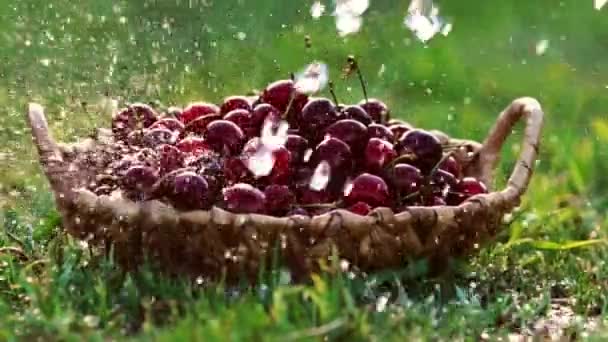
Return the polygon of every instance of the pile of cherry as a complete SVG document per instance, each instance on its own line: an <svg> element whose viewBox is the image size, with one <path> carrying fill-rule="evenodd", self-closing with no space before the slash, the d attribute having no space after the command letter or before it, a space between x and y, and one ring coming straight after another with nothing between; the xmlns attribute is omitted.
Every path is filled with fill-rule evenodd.
<svg viewBox="0 0 608 342"><path fill-rule="evenodd" d="M471 196L487 192L485 185L476 179L462 176L461 166L443 147L434 135L398 120L389 120L389 108L381 101L374 99L364 100L358 105L337 105L329 99L310 97L297 91L292 80L281 80L271 84L258 96L230 96L219 106L209 103L193 103L183 109L172 108L159 115L150 105L133 104L113 115L112 128L116 155L90 187L97 194L119 194L135 201L160 200L180 210L209 209L212 205L237 213L253 213L280 216L295 215L315 215L337 208L344 208L364 216L377 207L391 207L396 213L409 206L457 205Z"/></svg>

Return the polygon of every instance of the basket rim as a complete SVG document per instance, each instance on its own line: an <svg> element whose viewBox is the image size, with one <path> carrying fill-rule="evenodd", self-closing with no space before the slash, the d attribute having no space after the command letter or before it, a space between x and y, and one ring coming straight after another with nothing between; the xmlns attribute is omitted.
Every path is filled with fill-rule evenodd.
<svg viewBox="0 0 608 342"><path fill-rule="evenodd" d="M453 141L458 141L481 146L471 160L470 171L489 186L492 182L493 174L499 158L500 151L513 126L522 118L526 118L526 128L519 158L511 175L504 189L472 196L459 205L423 206L410 206L399 212L395 212L389 207L378 207L366 216L356 214L341 208L336 208L322 214L309 216L297 215L279 217L262 214L244 214L232 213L215 206L208 210L201 209L181 211L156 199L138 202L122 197L111 198L111 195L97 195L83 188L71 187L65 174L69 171L61 156L61 147L52 139L42 105L30 102L27 117L35 144L38 150L41 164L50 182L59 207L83 204L87 205L103 203L112 207L119 206L136 206L140 209L162 205L171 208L179 217L200 216L209 213L221 213L232 220L246 219L271 225L287 223L296 219L324 220L337 214L348 219L353 226L374 224L379 216L383 218L391 217L393 221L398 222L411 219L412 216L423 216L432 215L438 217L452 216L457 212L465 212L475 210L479 205L492 207L497 204L513 207L517 206L522 195L526 190L534 169L536 158L538 154L544 114L538 101L532 98L526 97L514 100L499 116L497 121L483 144L470 140L454 139L438 131L431 131Z"/></svg>

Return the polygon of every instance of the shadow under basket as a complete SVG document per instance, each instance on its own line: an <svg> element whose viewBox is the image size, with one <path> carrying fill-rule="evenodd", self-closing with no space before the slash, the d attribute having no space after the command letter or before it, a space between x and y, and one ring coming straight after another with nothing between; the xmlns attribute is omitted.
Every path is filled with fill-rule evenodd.
<svg viewBox="0 0 608 342"><path fill-rule="evenodd" d="M180 211L159 201L134 202L122 197L97 195L84 188L100 171L95 160L112 141L102 129L97 136L69 145L56 143L49 131L42 107L31 103L27 117L42 166L54 193L57 206L63 218L63 225L71 235L95 245L111 246L119 263L127 270L134 269L147 257L168 273L215 279L223 277L228 280L256 279L261 264L268 265L278 248L278 255L297 279L319 269L319 261L327 260L334 252L357 268L366 271L402 267L412 260L426 258L432 261L431 265L441 268L449 258L466 256L496 236L502 226L503 216L518 206L531 178L535 164L543 122L543 114L540 104L533 98L518 98L501 113L484 143L450 138L441 132L432 131L445 146L462 145L453 155L464 167L464 175L476 177L490 187L502 145L519 119L525 119L526 125L521 151L505 189L475 196L456 206L410 207L396 214L389 208L378 208L366 217L339 209L313 217L297 216L279 217L251 214L236 214L214 207L210 210Z"/></svg>

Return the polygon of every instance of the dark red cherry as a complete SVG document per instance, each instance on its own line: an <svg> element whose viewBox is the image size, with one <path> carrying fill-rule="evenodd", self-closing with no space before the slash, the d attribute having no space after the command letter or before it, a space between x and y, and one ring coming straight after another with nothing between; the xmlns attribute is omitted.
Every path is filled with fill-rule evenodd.
<svg viewBox="0 0 608 342"><path fill-rule="evenodd" d="M224 120L218 120L210 123L207 127L205 134L205 139L208 145L214 150L221 153L225 151L231 154L235 154L239 153L245 140L245 137L243 132L235 123Z"/></svg>
<svg viewBox="0 0 608 342"><path fill-rule="evenodd" d="M143 137L144 143L147 147L154 148L161 145L166 144L170 144L170 145L174 144L177 138L177 132L172 131L164 128L155 128L157 129L146 130Z"/></svg>
<svg viewBox="0 0 608 342"><path fill-rule="evenodd" d="M382 178L368 173L363 173L355 178L352 183L346 186L344 193L344 199L347 205L353 205L360 201L368 204L373 207L388 205L389 199L389 193L388 186Z"/></svg>
<svg viewBox="0 0 608 342"><path fill-rule="evenodd" d="M394 135L395 139L399 140L402 136L405 133L413 129L413 127L409 125L405 124L393 124L388 127Z"/></svg>
<svg viewBox="0 0 608 342"><path fill-rule="evenodd" d="M369 172L373 173L377 173L381 172L384 167L397 157L397 154L394 149L393 145L389 142L379 138L371 138L368 142L365 151L365 169Z"/></svg>
<svg viewBox="0 0 608 342"><path fill-rule="evenodd" d="M235 123L243 132L248 138L255 136L260 134L259 129L256 128L253 122L253 118L251 113L247 110L243 109L236 109L229 112L224 116L224 120L230 121Z"/></svg>
<svg viewBox="0 0 608 342"><path fill-rule="evenodd" d="M229 184L232 184L244 182L251 182L254 180L254 176L250 170L247 167L244 160L240 157L231 157L224 159L223 168L224 177Z"/></svg>
<svg viewBox="0 0 608 342"><path fill-rule="evenodd" d="M391 173L391 179L394 187L397 192L400 196L405 196L420 190L424 180L424 178L420 170L414 166L407 164L403 163L399 163L394 166Z"/></svg>
<svg viewBox="0 0 608 342"><path fill-rule="evenodd" d="M325 203L329 203L334 202L335 198L327 189L317 190L312 189L309 187L303 187L299 189L298 194L299 204L308 205L312 205Z"/></svg>
<svg viewBox="0 0 608 342"><path fill-rule="evenodd" d="M172 186L166 195L170 200L173 206L181 210L185 210L204 209L208 208L210 202L209 195L209 186L205 178L191 171L186 171L176 175L172 182Z"/></svg>
<svg viewBox="0 0 608 342"><path fill-rule="evenodd" d="M203 138L195 137L191 136L183 139L178 142L175 146L183 153L191 153L197 155L206 151L210 150L209 146Z"/></svg>
<svg viewBox="0 0 608 342"><path fill-rule="evenodd" d="M359 104L370 116L375 123L384 123L388 121L390 114L388 106L383 102L379 100L375 99L369 99L368 101L362 100Z"/></svg>
<svg viewBox="0 0 608 342"><path fill-rule="evenodd" d="M280 121L281 115L282 113L272 105L264 103L256 105L251 115L252 119L252 125L257 128L256 135L259 135L262 127L267 118L277 122Z"/></svg>
<svg viewBox="0 0 608 342"><path fill-rule="evenodd" d="M230 96L225 98L220 108L220 113L224 115L234 110L239 109L245 110L249 112L252 108L251 107L251 103L247 97L241 96Z"/></svg>
<svg viewBox="0 0 608 342"><path fill-rule="evenodd" d="M439 140L435 136L428 132L418 129L414 129L404 134L398 142L396 146L396 150L400 155L407 154L412 154L413 164L417 166L424 174L428 174L437 164L442 159L442 147Z"/></svg>
<svg viewBox="0 0 608 342"><path fill-rule="evenodd" d="M448 204L453 205L458 205L470 197L480 194L488 193L487 187L480 181L474 178L470 177L466 177L461 180L453 187L450 190L448 197Z"/></svg>
<svg viewBox="0 0 608 342"><path fill-rule="evenodd" d="M361 106L357 105L350 105L340 109L344 119L350 119L358 121L367 126L373 123L373 121L371 117Z"/></svg>
<svg viewBox="0 0 608 342"><path fill-rule="evenodd" d="M184 165L184 156L178 148L174 146L165 144L158 147L157 150L159 161L160 174L163 175L174 170L182 168Z"/></svg>
<svg viewBox="0 0 608 342"><path fill-rule="evenodd" d="M211 113L213 114L208 114L200 116L190 121L185 127L183 136L186 136L191 133L201 136L205 134L207 127L211 122L216 121L221 119L221 114Z"/></svg>
<svg viewBox="0 0 608 342"><path fill-rule="evenodd" d="M178 120L173 118L167 117L168 118L163 118L157 121L148 128L151 129L162 128L167 129L176 132L182 132L184 129L184 124Z"/></svg>
<svg viewBox="0 0 608 342"><path fill-rule="evenodd" d="M154 185L158 181L158 176L156 172L152 167L136 165L129 168L121 179L120 184L123 190L125 190L125 195L132 200L144 200L147 198L147 194L151 191Z"/></svg>
<svg viewBox="0 0 608 342"><path fill-rule="evenodd" d="M370 124L367 128L367 130L369 138L379 138L392 143L395 139L394 140L394 135L386 126L379 124Z"/></svg>
<svg viewBox="0 0 608 342"><path fill-rule="evenodd" d="M289 134L285 143L285 147L289 151L291 155L291 159L293 164L300 164L304 162L305 156L309 147L308 140L298 135Z"/></svg>
<svg viewBox="0 0 608 342"><path fill-rule="evenodd" d="M343 141L351 148L351 151L359 151L366 147L367 141L367 127L358 121L350 119L345 119L335 122L326 129L326 136L334 137Z"/></svg>
<svg viewBox="0 0 608 342"><path fill-rule="evenodd" d="M178 118L182 122L187 125L189 123L193 120L205 115L212 114L220 114L220 109L215 105L210 103L199 102L193 103L186 107Z"/></svg>
<svg viewBox="0 0 608 342"><path fill-rule="evenodd" d="M438 169L434 174L430 183L442 191L447 188L449 189L453 188L457 185L458 181L453 174L444 170Z"/></svg>
<svg viewBox="0 0 608 342"><path fill-rule="evenodd" d="M370 205L364 202L357 202L348 208L348 210L356 214L364 216L368 215L371 212L372 208Z"/></svg>
<svg viewBox="0 0 608 342"><path fill-rule="evenodd" d="M318 98L312 99L303 107L300 118L299 127L308 138L312 138L313 141L317 141L323 138L323 134L326 128L338 120L338 114L332 101L324 98Z"/></svg>
<svg viewBox="0 0 608 342"><path fill-rule="evenodd" d="M142 103L135 103L115 114L112 120L112 132L117 139L124 140L132 132L136 130L141 130L149 127L156 122L158 116L152 107Z"/></svg>
<svg viewBox="0 0 608 342"><path fill-rule="evenodd" d="M451 156L447 157L449 158L444 159L442 163L439 165L439 169L444 170L450 173L456 177L457 178L461 178L462 174L462 170L461 166L455 158Z"/></svg>
<svg viewBox="0 0 608 342"><path fill-rule="evenodd" d="M294 83L292 80L280 80L268 85L261 95L262 102L270 104L280 111L280 113L285 113L293 92L294 94L294 99L291 106L291 112L296 114L301 112L308 100L308 96L299 92L295 92Z"/></svg>
<svg viewBox="0 0 608 342"><path fill-rule="evenodd" d="M295 202L295 197L287 185L279 185L273 184L268 186L264 189L264 193L266 198L266 210L268 214L278 216L282 216L290 211Z"/></svg>
<svg viewBox="0 0 608 342"><path fill-rule="evenodd" d="M249 184L243 183L239 183L223 189L222 191L225 208L230 211L236 213L257 213L259 214L264 213L266 205L266 197L264 193Z"/></svg>
<svg viewBox="0 0 608 342"><path fill-rule="evenodd" d="M310 214L306 209L299 207L295 207L286 214L285 216L289 217L290 216L294 216L298 215L301 216L310 216Z"/></svg>
<svg viewBox="0 0 608 342"><path fill-rule="evenodd" d="M353 162L351 150L347 144L336 138L329 137L318 144L314 151L312 156L313 164L317 165L322 161L326 161L329 165L331 169L333 178L335 173L341 172L342 173L349 173L353 166Z"/></svg>

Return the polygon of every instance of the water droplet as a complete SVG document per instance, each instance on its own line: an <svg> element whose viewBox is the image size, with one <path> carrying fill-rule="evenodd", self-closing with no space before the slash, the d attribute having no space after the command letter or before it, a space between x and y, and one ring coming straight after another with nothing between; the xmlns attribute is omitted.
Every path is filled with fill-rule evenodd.
<svg viewBox="0 0 608 342"><path fill-rule="evenodd" d="M336 2L335 15L337 16L348 15L357 17L363 15L369 6L369 0L337 0Z"/></svg>
<svg viewBox="0 0 608 342"><path fill-rule="evenodd" d="M246 162L248 168L254 175L257 178L269 175L272 171L275 161L272 150L266 144L261 144L257 151L252 155L247 157Z"/></svg>
<svg viewBox="0 0 608 342"><path fill-rule="evenodd" d="M95 328L99 325L100 319L98 316L91 315L87 315L83 317L83 320L84 324L90 328Z"/></svg>
<svg viewBox="0 0 608 342"><path fill-rule="evenodd" d="M240 40L241 41L245 40L247 37L246 33L241 31L240 31L235 34L236 39Z"/></svg>
<svg viewBox="0 0 608 342"><path fill-rule="evenodd" d="M297 74L295 78L296 80L295 86L298 91L307 94L313 94L318 92L324 88L327 84L329 79L329 70L326 64L319 62L315 61L307 66L306 68Z"/></svg>
<svg viewBox="0 0 608 342"><path fill-rule="evenodd" d="M48 67L50 64L51 60L47 58L43 59L41 59L40 62L42 65Z"/></svg>
<svg viewBox="0 0 608 342"><path fill-rule="evenodd" d="M536 54L540 56L540 55L544 55L549 46L549 40L545 39L541 39L543 40L538 41L535 48Z"/></svg>
<svg viewBox="0 0 608 342"><path fill-rule="evenodd" d="M439 8L433 4L432 0L412 0L408 9L408 13L405 18L404 23L407 28L410 29L419 40L425 43L435 36L438 33L442 33L445 37L451 31L453 26L451 23L447 23L443 18L439 16Z"/></svg>
<svg viewBox="0 0 608 342"><path fill-rule="evenodd" d="M318 19L319 18L324 14L325 10L325 5L323 4L319 1L315 1L311 7L310 11L311 15L314 19Z"/></svg>
<svg viewBox="0 0 608 342"><path fill-rule="evenodd" d="M330 177L331 170L329 164L325 161L321 161L316 168L310 181L309 186L312 190L320 191L326 188L329 181Z"/></svg>
<svg viewBox="0 0 608 342"><path fill-rule="evenodd" d="M384 295L383 295L379 297L376 303L376 311L379 312L383 312L387 309L386 308L388 301L388 296Z"/></svg>
<svg viewBox="0 0 608 342"><path fill-rule="evenodd" d="M348 14L343 14L345 15L340 15L336 16L336 27L338 31L339 36L342 37L355 33L359 31L362 25L362 19L360 16L356 16Z"/></svg>
<svg viewBox="0 0 608 342"><path fill-rule="evenodd" d="M601 9L608 1L608 0L594 0L594 8L597 10L601 10Z"/></svg>

